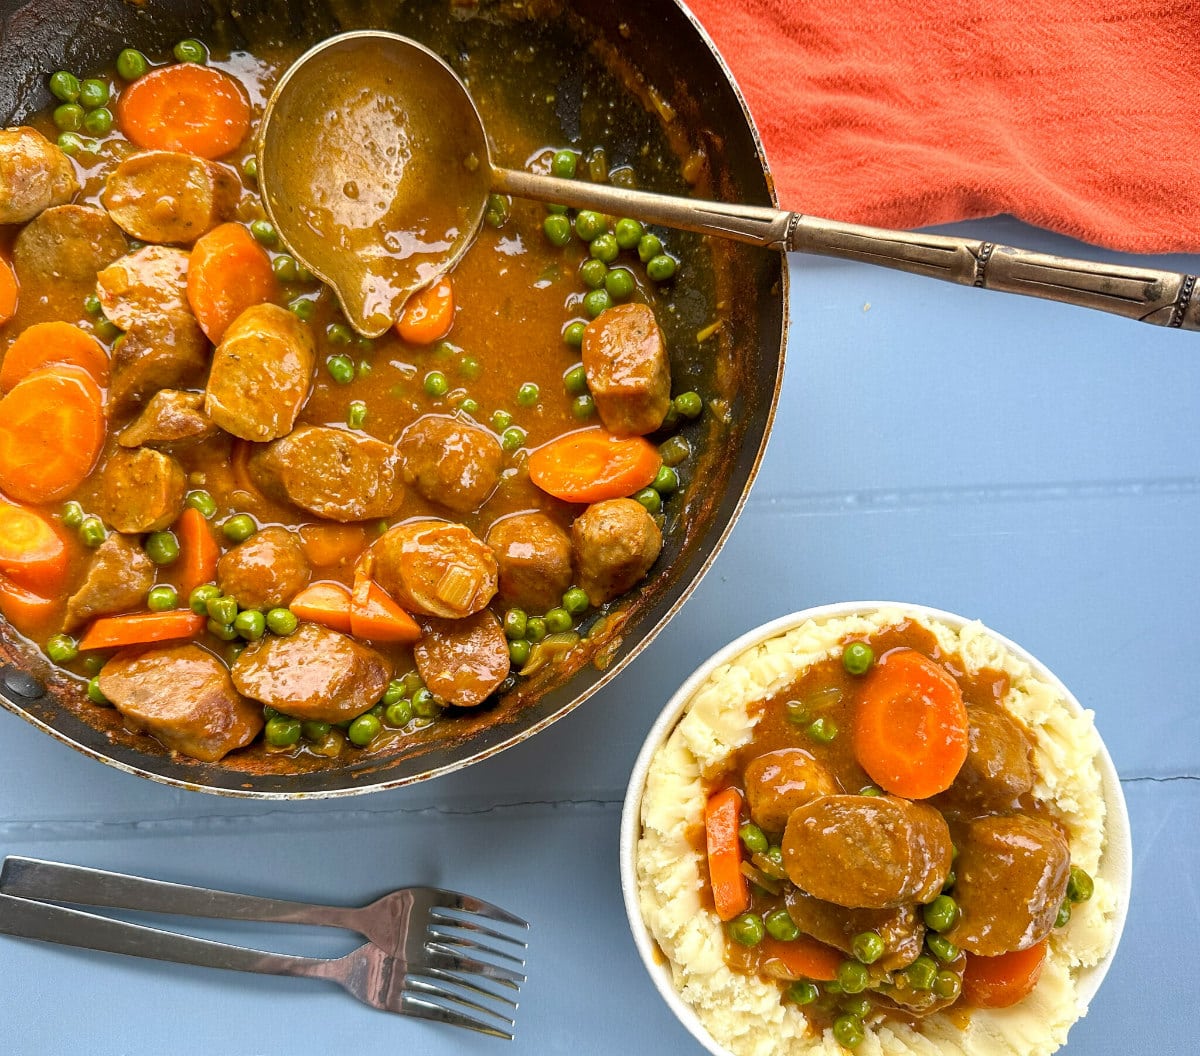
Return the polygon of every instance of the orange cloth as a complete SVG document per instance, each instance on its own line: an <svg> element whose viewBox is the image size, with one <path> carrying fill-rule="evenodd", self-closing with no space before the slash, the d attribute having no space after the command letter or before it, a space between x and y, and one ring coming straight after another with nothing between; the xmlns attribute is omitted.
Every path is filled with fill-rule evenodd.
<svg viewBox="0 0 1200 1056"><path fill-rule="evenodd" d="M907 228L1002 213L1100 245L1135 252L1200 252L1200 0L686 0L727 59L757 120L783 207L843 221Z"/></svg>

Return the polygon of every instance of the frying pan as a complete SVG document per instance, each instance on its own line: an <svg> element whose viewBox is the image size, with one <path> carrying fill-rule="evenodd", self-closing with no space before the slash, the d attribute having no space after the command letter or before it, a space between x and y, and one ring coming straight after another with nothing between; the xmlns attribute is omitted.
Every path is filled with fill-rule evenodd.
<svg viewBox="0 0 1200 1056"><path fill-rule="evenodd" d="M680 174L686 170L695 195L751 204L775 205L773 189L754 124L727 68L692 15L675 0L615 4L608 0L484 0L480 4L457 0L267 0L253 5L221 0L0 0L0 124L15 124L50 103L47 76L56 69L103 69L123 46L161 55L182 37L196 37L234 50L315 41L352 28L388 28L427 43L454 64L469 51L507 62L528 48L552 57L546 74L562 141L601 134L612 161L632 156L649 138L675 161L645 181L648 189L679 193L689 190ZM39 650L0 619L0 704L65 744L117 768L169 784L221 794L265 798L330 797L395 787L452 771L525 739L573 709L621 672L677 611L713 561L744 505L770 430L782 378L787 317L786 258L771 251L673 233L672 242L687 258L706 261L704 283L678 293L669 334L675 377L724 399L724 414L707 414L684 428L699 454L693 477L705 485L684 490L685 507L671 516L656 572L603 619L566 664L520 682L491 708L436 722L431 737L395 756L364 754L357 760L293 773L267 760L250 767L236 753L215 765L177 757L124 730L117 713L88 704L80 683L49 665ZM720 301L726 322L710 340L695 340ZM598 92L614 109L618 119L598 128L594 104Z"/></svg>

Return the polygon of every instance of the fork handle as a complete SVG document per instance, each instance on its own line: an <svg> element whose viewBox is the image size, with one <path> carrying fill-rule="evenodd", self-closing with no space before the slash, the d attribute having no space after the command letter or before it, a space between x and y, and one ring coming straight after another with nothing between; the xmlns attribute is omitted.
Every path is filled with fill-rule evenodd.
<svg viewBox="0 0 1200 1056"><path fill-rule="evenodd" d="M0 892L26 898L197 917L292 923L303 923L359 929L352 923L352 910L345 907L330 907L222 891L156 880L85 867L16 856L7 856L0 871Z"/></svg>
<svg viewBox="0 0 1200 1056"><path fill-rule="evenodd" d="M321 976L327 962L318 959L271 953L178 934L0 893L0 933L76 947L164 961L247 972L283 975Z"/></svg>

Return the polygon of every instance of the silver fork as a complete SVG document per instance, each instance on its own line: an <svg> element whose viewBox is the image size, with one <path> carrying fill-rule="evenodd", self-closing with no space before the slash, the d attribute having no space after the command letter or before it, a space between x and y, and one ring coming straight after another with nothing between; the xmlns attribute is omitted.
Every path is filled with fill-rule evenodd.
<svg viewBox="0 0 1200 1056"><path fill-rule="evenodd" d="M490 955L523 967L521 956L477 941L480 934L525 949L524 941L470 918L478 916L518 928L528 928L527 922L483 900L433 887L402 888L364 907L336 907L260 898L27 858L8 857L0 874L0 932L113 952L235 970L316 977L335 981L365 1003L387 1010L464 1027L511 1039L511 1031L465 1014L452 1005L487 1014L511 1029L513 1019L466 996L464 990L516 1009L516 1000L479 984L483 979L517 992L526 977L515 968L479 959ZM373 940L340 959L294 957L236 947L45 904L42 900L203 917L315 924L348 928Z"/></svg>

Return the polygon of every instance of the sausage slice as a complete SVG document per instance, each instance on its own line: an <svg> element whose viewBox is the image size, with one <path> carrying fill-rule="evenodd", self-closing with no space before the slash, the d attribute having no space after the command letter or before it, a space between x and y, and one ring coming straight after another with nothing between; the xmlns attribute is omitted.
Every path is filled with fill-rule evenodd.
<svg viewBox="0 0 1200 1056"><path fill-rule="evenodd" d="M641 435L652 432L662 425L670 406L670 366L663 335L649 306L641 303L628 303L608 309L586 326L582 346L582 359L587 381L601 419L607 429L617 435Z"/></svg>
<svg viewBox="0 0 1200 1056"><path fill-rule="evenodd" d="M167 246L149 245L124 256L101 271L97 277L97 293L106 317L126 332L149 318L192 315L186 297L186 280L189 256L185 251Z"/></svg>
<svg viewBox="0 0 1200 1056"><path fill-rule="evenodd" d="M832 777L823 765L809 752L801 748L784 748L758 755L744 768L745 789L752 819L765 830L772 833L782 833L793 810L819 796L837 793L838 789Z"/></svg>
<svg viewBox="0 0 1200 1056"><path fill-rule="evenodd" d="M543 613L560 604L563 594L573 582L571 541L566 532L546 514L538 512L511 515L493 523L485 539L497 559L499 594L507 604L517 606L533 613Z"/></svg>
<svg viewBox="0 0 1200 1056"><path fill-rule="evenodd" d="M631 499L623 498L594 503L572 525L572 545L579 584L593 605L598 606L625 592L644 577L659 555L662 545L661 531L652 517L641 504Z"/></svg>
<svg viewBox="0 0 1200 1056"><path fill-rule="evenodd" d="M216 434L217 429L203 410L203 393L182 390L162 389L152 395L139 415L118 436L118 443L124 447L151 446L159 444L171 444L205 439Z"/></svg>
<svg viewBox="0 0 1200 1056"><path fill-rule="evenodd" d="M0 225L25 223L49 207L67 202L80 189L72 163L65 153L36 130L26 125L0 129Z"/></svg>
<svg viewBox="0 0 1200 1056"><path fill-rule="evenodd" d="M217 563L217 582L224 594L235 597L242 608L261 609L287 604L309 581L310 568L300 543L294 533L280 526L268 526L224 553Z"/></svg>
<svg viewBox="0 0 1200 1056"><path fill-rule="evenodd" d="M126 253L128 243L117 225L101 210L87 206L63 205L47 209L20 231L13 248L14 266L23 283L35 280L94 284L99 272Z"/></svg>
<svg viewBox="0 0 1200 1056"><path fill-rule="evenodd" d="M1034 775L1029 759L1031 746L1023 731L1012 718L998 708L986 705L971 705L967 710L969 722L968 754L951 787L936 802L945 809L952 809L959 805L997 811L1010 807L1034 786Z"/></svg>
<svg viewBox="0 0 1200 1056"><path fill-rule="evenodd" d="M464 619L454 620L429 619L424 635L413 647L418 672L429 690L447 703L462 707L477 706L493 693L509 674L510 662L507 640L496 616L486 609Z"/></svg>
<svg viewBox="0 0 1200 1056"><path fill-rule="evenodd" d="M139 321L113 344L109 389L109 399L113 410L119 413L160 389L201 383L209 362L209 344L192 315L175 314L168 316L155 316Z"/></svg>
<svg viewBox="0 0 1200 1056"><path fill-rule="evenodd" d="M394 526L377 540L368 554L368 573L408 612L447 619L460 619L482 610L497 591L497 565L493 552L464 525L438 520L424 520Z"/></svg>
<svg viewBox="0 0 1200 1056"><path fill-rule="evenodd" d="M141 607L155 579L155 566L137 541L119 533L110 533L92 556L82 586L68 599L64 629L70 631L95 616L122 613Z"/></svg>
<svg viewBox="0 0 1200 1056"><path fill-rule="evenodd" d="M404 480L427 499L460 513L472 512L483 505L498 483L504 455L499 442L491 432L452 417L441 415L425 415L408 426L401 435L397 445L404 460Z"/></svg>
<svg viewBox="0 0 1200 1056"><path fill-rule="evenodd" d="M923 951L925 928L914 904L884 909L850 909L815 898L796 888L790 886L785 895L786 908L791 919L803 933L849 954L853 954L853 939L862 932L873 931L884 941L884 953L875 963L883 971L895 971L912 963Z"/></svg>
<svg viewBox="0 0 1200 1056"><path fill-rule="evenodd" d="M95 513L118 532L135 533L157 531L167 528L183 510L187 484L186 475L182 467L173 457L149 448L141 447L132 450L120 449L113 452L98 474L98 486L92 504Z"/></svg>
<svg viewBox="0 0 1200 1056"><path fill-rule="evenodd" d="M191 243L216 225L232 216L241 192L240 181L225 167L190 154L166 151L147 151L127 157L109 175L101 195L101 202L118 225L133 238L154 243Z"/></svg>

